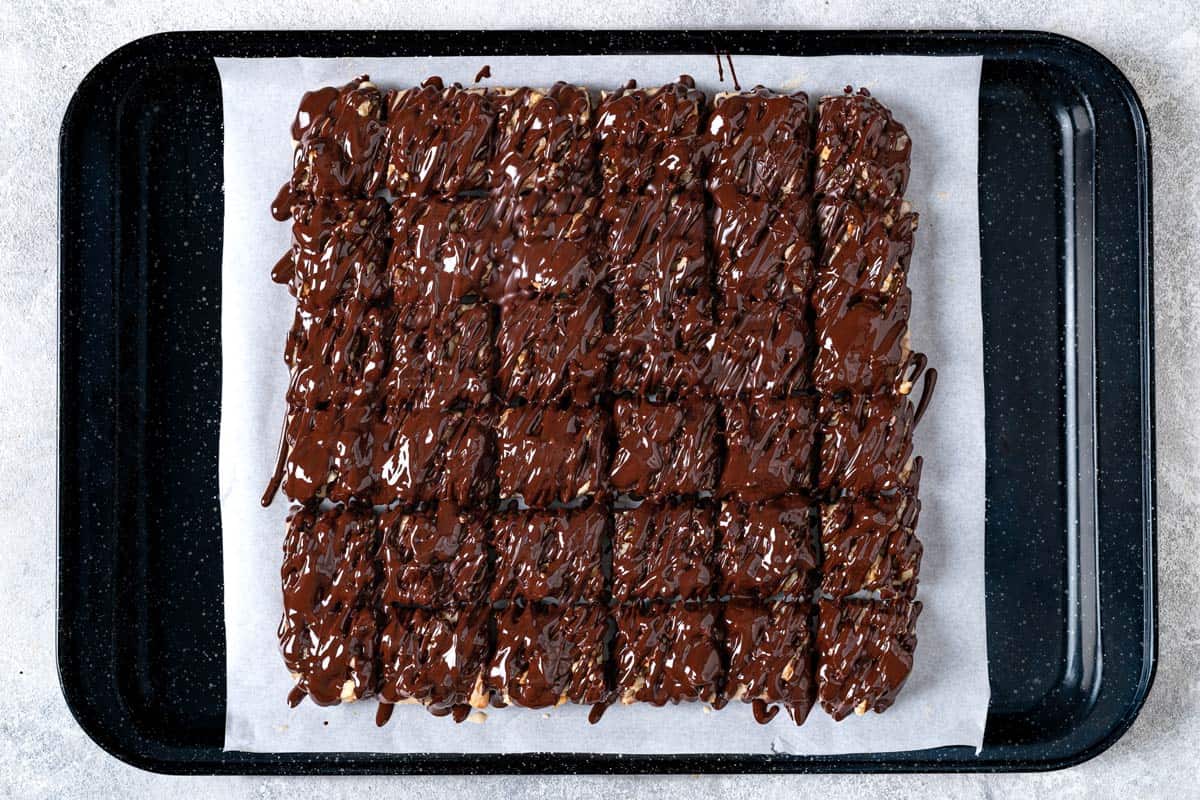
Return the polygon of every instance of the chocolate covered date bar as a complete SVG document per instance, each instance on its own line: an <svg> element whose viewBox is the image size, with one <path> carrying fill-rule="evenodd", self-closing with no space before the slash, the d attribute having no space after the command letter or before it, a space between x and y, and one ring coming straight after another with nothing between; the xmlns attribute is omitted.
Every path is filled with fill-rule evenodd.
<svg viewBox="0 0 1200 800"><path fill-rule="evenodd" d="M715 487L718 461L716 448L717 412L713 404L691 399L669 404L655 404L645 400L619 398L614 404L613 415L616 443L611 466L611 485L614 490L645 498L711 493Z"/></svg>
<svg viewBox="0 0 1200 800"><path fill-rule="evenodd" d="M442 608L478 604L486 598L488 580L488 557L486 545L486 530L481 520L448 502L439 504L435 511L407 512L401 507L384 511L379 518L381 541L378 558L382 574L382 583L379 596L381 603Z"/></svg>
<svg viewBox="0 0 1200 800"><path fill-rule="evenodd" d="M882 712L891 706L911 671L916 640L915 628L922 606L920 602L899 599L886 601L863 599L822 599L819 604L818 649L818 695L822 708L836 720L841 720L852 712L858 715L871 711Z"/></svg>
<svg viewBox="0 0 1200 800"><path fill-rule="evenodd" d="M620 511L615 514L612 554L612 592L617 602L657 600L702 600L712 597L714 585L713 553L716 541L714 511L708 502L689 501L678 502L643 502L639 507Z"/></svg>
<svg viewBox="0 0 1200 800"><path fill-rule="evenodd" d="M336 508L322 512L309 507L299 507L290 514L283 548L284 558L282 568L283 612L278 631L281 653L296 683L288 701L296 706L306 695L319 705L331 705L363 698L375 694L377 677L377 640L376 597L378 574L374 558L378 534L371 513Z"/></svg>
<svg viewBox="0 0 1200 800"><path fill-rule="evenodd" d="M548 606L534 603L525 606L511 605L496 615L496 646L487 674L487 684L493 693L493 703L498 706L514 705L530 708L547 708L570 702L584 704L602 704L611 701L612 693L605 673L610 650L610 626L606 607L598 605Z"/></svg>
<svg viewBox="0 0 1200 800"><path fill-rule="evenodd" d="M563 408L531 404L504 410L500 418L497 430L498 454L496 470L501 498L520 496L529 507L543 508L556 501L566 503L583 496L601 493L606 485L609 455L606 432L606 415L596 408Z"/></svg>
<svg viewBox="0 0 1200 800"><path fill-rule="evenodd" d="M495 558L495 576L491 590L492 601L521 600L528 602L553 601L560 605L602 601L605 591L605 579L602 560L608 537L608 512L604 503L594 503L582 508L541 511L512 511L495 518L492 542Z"/></svg>
<svg viewBox="0 0 1200 800"><path fill-rule="evenodd" d="M816 699L815 650L813 644L811 603L782 601L770 603L740 600L727 603L724 612L724 643L728 658L728 671L724 692L726 700L752 703L756 721L766 724L782 708L798 726L803 724Z"/></svg>
<svg viewBox="0 0 1200 800"><path fill-rule="evenodd" d="M804 597L810 593L817 562L813 541L814 508L806 497L788 495L769 501L750 504L729 499L722 504L717 519L718 543L714 562L720 577L718 594L738 598Z"/></svg>

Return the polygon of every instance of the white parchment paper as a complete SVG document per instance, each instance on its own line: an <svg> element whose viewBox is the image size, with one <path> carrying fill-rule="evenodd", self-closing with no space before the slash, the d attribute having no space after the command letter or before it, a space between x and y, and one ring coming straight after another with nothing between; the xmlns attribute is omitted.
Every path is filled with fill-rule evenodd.
<svg viewBox="0 0 1200 800"><path fill-rule="evenodd" d="M907 127L915 145L908 197L921 216L911 271L913 343L939 371L938 393L916 433L916 452L925 456L919 533L925 549L920 588L919 644L911 677L892 710L835 723L817 707L800 729L782 713L766 726L755 724L749 707L736 704L710 714L698 704L679 707L614 706L594 727L586 722L587 708L564 706L548 712L510 708L490 712L485 724L456 724L415 707L398 706L388 727L376 729L374 701L323 709L307 701L291 710L285 700L292 683L277 650L276 628L281 612L279 572L287 502L281 497L265 510L258 501L272 470L288 378L281 351L294 311L287 289L270 282L270 268L289 245L289 225L272 221L268 205L291 171L290 124L303 91L369 73L382 88L410 86L433 74L468 85L485 62L492 68L488 86L547 85L558 79L598 89L615 88L630 78L650 87L689 73L708 94L732 90L728 68L722 84L713 55L350 59L218 59L224 106L225 215L222 284L222 402L220 472L227 650L226 749L261 752L293 751L699 753L766 753L825 754L915 750L950 745L981 745L989 697L984 596L984 411L977 176L979 58L736 56L735 65L741 86L807 91L813 100L849 85L868 87Z"/></svg>

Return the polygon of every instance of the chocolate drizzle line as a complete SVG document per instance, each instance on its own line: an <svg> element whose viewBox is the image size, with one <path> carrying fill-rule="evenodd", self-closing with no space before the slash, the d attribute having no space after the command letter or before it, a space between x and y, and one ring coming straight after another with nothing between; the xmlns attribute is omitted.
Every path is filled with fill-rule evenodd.
<svg viewBox="0 0 1200 800"><path fill-rule="evenodd" d="M599 98L563 82L545 90L464 88L432 77L419 87L383 94L366 77L306 94L296 115L294 173L271 205L276 219L292 219L293 245L271 271L298 301L285 353L291 376L276 468L262 503L281 489L295 503L284 548L281 651L297 682L287 701L330 704L377 696L379 726L404 702L462 723L492 705L588 704L593 725L612 703L746 702L761 725L784 711L799 726L817 697L833 716L890 705L911 667L921 544L915 537L921 459L912 457L911 432L929 405L937 375L908 345L908 268L917 217L903 200L911 142L888 112L865 93L822 101L815 146L807 95L741 89L728 52L723 54L736 91L709 103L690 77L643 90L634 81Z"/></svg>

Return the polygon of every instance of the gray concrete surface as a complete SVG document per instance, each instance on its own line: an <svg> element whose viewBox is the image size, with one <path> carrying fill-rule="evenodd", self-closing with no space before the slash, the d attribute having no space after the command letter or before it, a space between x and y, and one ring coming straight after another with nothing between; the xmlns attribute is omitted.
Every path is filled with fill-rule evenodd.
<svg viewBox="0 0 1200 800"><path fill-rule="evenodd" d="M1200 420L1194 408L1200 393L1200 295L1193 286L1200 260L1200 129L1193 120L1200 105L1200 11L1184 0L1150 4L1096 0L1068 2L974 0L919 3L902 0L824 0L808 3L613 0L519 4L448 0L427 4L346 2L337 16L311 0L240 5L224 0L186 0L138 5L88 0L81 2L0 3L0 172L0 473L13 488L1 529L0 589L6 607L0 630L0 797L287 797L306 794L445 797L465 795L554 797L719 796L743 800L798 796L841 797L1198 797L1195 756L1200 750L1200 587L1195 564L1200 542ZM1040 28L1074 36L1104 52L1130 77L1149 111L1154 142L1160 601L1161 650L1156 685L1138 721L1114 747L1089 763L1066 771L1035 775L855 777L560 777L325 779L163 777L140 772L109 757L76 727L57 688L54 653L56 274L56 140L61 117L72 91L91 66L116 47L142 35L169 29L239 28L498 27L743 27Z"/></svg>

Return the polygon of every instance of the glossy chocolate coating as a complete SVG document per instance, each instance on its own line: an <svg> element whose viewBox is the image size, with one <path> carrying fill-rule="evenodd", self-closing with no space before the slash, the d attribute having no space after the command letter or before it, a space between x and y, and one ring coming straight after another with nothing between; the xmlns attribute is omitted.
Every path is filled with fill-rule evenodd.
<svg viewBox="0 0 1200 800"><path fill-rule="evenodd" d="M707 124L706 140L709 150L707 181L710 191L717 191L729 187L744 195L777 199L784 195L804 195L808 190L811 130L808 98L806 93L778 94L758 85L752 91L721 95L716 98Z"/></svg>
<svg viewBox="0 0 1200 800"><path fill-rule="evenodd" d="M652 89L639 89L633 84L604 95L597 109L595 126L602 181L602 193L609 196L623 194L666 194L687 189L695 185L700 179L702 150L701 123L706 98L689 76L681 76L678 82Z"/></svg>
<svg viewBox="0 0 1200 800"><path fill-rule="evenodd" d="M858 592L878 592L884 599L896 596L912 597L916 593L919 570L923 547L914 534L921 503L915 496L916 486L909 485L902 491L874 498L848 496L824 508L822 512L821 539L823 554L822 593L837 599Z"/></svg>
<svg viewBox="0 0 1200 800"><path fill-rule="evenodd" d="M501 416L497 430L499 452L496 468L501 498L521 496L530 507L544 508L554 501L567 502L585 495L602 493L606 484L609 456L606 432L606 415L596 408L558 408L532 404L505 410Z"/></svg>
<svg viewBox="0 0 1200 800"><path fill-rule="evenodd" d="M444 409L461 404L477 406L486 404L491 399L495 357L492 335L493 327L491 309L484 303L451 306L431 322L428 328L414 332L398 325L393 331L385 391L389 407L417 406Z"/></svg>
<svg viewBox="0 0 1200 800"><path fill-rule="evenodd" d="M386 511L380 516L381 540L378 557L382 572L381 602L415 606L444 607L475 604L484 600L487 590L488 566L485 528L481 522L449 503L441 503L436 511L408 513L399 508Z"/></svg>
<svg viewBox="0 0 1200 800"><path fill-rule="evenodd" d="M391 250L388 263L388 279L395 305L407 307L403 317L410 328L424 328L429 319L469 297L480 297L490 285L495 271L493 244L495 233L492 207L488 200L464 198L451 201L435 199L411 198L394 201L391 210Z"/></svg>
<svg viewBox="0 0 1200 800"><path fill-rule="evenodd" d="M524 88L492 90L487 94L496 112L496 132L493 140L488 167L489 182L493 191L501 195L517 195L536 190L551 193L580 189L587 191L593 189L595 156L592 129L591 99L586 89L560 82L546 90Z"/></svg>
<svg viewBox="0 0 1200 800"><path fill-rule="evenodd" d="M775 596L802 597L809 594L817 564L813 543L814 511L807 498L796 496L786 496L762 503L723 502L717 518L718 542L715 561L720 579L718 593L723 596L764 599Z"/></svg>
<svg viewBox="0 0 1200 800"><path fill-rule="evenodd" d="M757 301L806 300L814 279L813 225L810 198L787 196L775 202L738 194L729 185L710 192L712 207L710 239L714 255L716 286L724 309L740 310Z"/></svg>
<svg viewBox="0 0 1200 800"><path fill-rule="evenodd" d="M605 664L609 656L609 626L607 610L601 605L551 606L536 604L521 606L514 604L496 615L496 646L487 675L487 685L494 692L493 701L498 707L512 704L529 708L553 707L567 701L584 704L608 703L613 695L605 676Z"/></svg>
<svg viewBox="0 0 1200 800"><path fill-rule="evenodd" d="M645 702L658 706L696 701L713 703L718 700L723 671L719 649L721 607L715 603L679 603L668 606L656 604L648 608L640 605L624 605L617 609L616 669L617 690L622 703Z"/></svg>
<svg viewBox="0 0 1200 800"><path fill-rule="evenodd" d="M665 303L649 295L627 294L614 296L613 329L606 348L613 365L610 380L613 392L664 399L697 391L706 394L710 359L715 335L710 296L706 293Z"/></svg>
<svg viewBox="0 0 1200 800"><path fill-rule="evenodd" d="M407 504L437 500L447 500L457 505L471 507L484 502L493 495L495 464L494 446L489 415L478 412L444 412L431 408L393 409L377 427L372 470L378 477L373 498L374 503L384 505L396 501Z"/></svg>
<svg viewBox="0 0 1200 800"><path fill-rule="evenodd" d="M715 441L717 418L715 405L695 399L682 400L675 404L659 405L643 400L620 398L615 403L613 414L616 442L610 474L612 489L641 498L660 498L669 495L695 495L703 492L710 493L716 488L717 456Z"/></svg>
<svg viewBox="0 0 1200 800"><path fill-rule="evenodd" d="M491 100L483 90L462 88L458 83L445 87L439 78L431 78L419 87L387 93L388 111L389 153L387 171L387 186L393 194L423 196L438 195L451 198L461 191L484 189L487 185L486 163L494 129L495 115Z"/></svg>
<svg viewBox="0 0 1200 800"><path fill-rule="evenodd" d="M723 317L719 324L713 346L706 385L714 396L725 399L756 397L787 398L809 387L812 343L811 330L802 308L766 303L755 303L741 314Z"/></svg>
<svg viewBox="0 0 1200 800"><path fill-rule="evenodd" d="M567 399L579 404L589 404L604 387L606 377L604 316L605 306L602 295L588 292L575 299L555 299L543 298L517 300L501 306L499 328L496 341L499 358L497 373L499 394L505 402L512 403L521 400L538 403Z"/></svg>
<svg viewBox="0 0 1200 800"><path fill-rule="evenodd" d="M894 120L889 110L865 92L825 97L820 101L818 125L814 147L816 162L813 184L814 193L823 212L819 213L822 238L829 241L831 231L841 226L836 211L848 202L866 210L881 210L903 195L909 179L912 142L903 126Z"/></svg>
<svg viewBox="0 0 1200 800"><path fill-rule="evenodd" d="M849 297L845 303L817 316L815 323L817 348L813 366L813 383L821 393L831 395L846 392L869 395L896 389L910 358L908 323L911 307L911 292L906 285L894 298L882 301L869 297Z"/></svg>
<svg viewBox="0 0 1200 800"><path fill-rule="evenodd" d="M602 601L604 594L603 553L608 541L608 509L603 503L593 503L583 508L566 510L509 512L495 519L492 543L495 554L495 577L490 596L495 601L522 599L527 602L554 601L561 605Z"/></svg>
<svg viewBox="0 0 1200 800"><path fill-rule="evenodd" d="M842 307L861 297L871 298L878 303L891 301L905 289L918 217L910 211L893 211L865 213L856 206L847 205L842 212L842 224L827 240L811 302L818 318L829 317Z"/></svg>
<svg viewBox="0 0 1200 800"><path fill-rule="evenodd" d="M862 715L870 709L880 713L891 706L911 671L916 640L915 629L922 604L901 599L888 601L846 599L819 601L818 656L818 692L821 705L835 720L841 720L852 712Z"/></svg>
<svg viewBox="0 0 1200 800"><path fill-rule="evenodd" d="M381 667L379 697L382 703L418 702L436 715L454 714L456 720L464 719L470 706L483 707L487 702L487 694L483 686L483 676L490 654L488 631L489 608L485 606L438 610L405 609L392 606L384 609L379 648Z"/></svg>
<svg viewBox="0 0 1200 800"><path fill-rule="evenodd" d="M637 508L619 511L615 515L612 562L612 591L614 599L619 602L642 600L708 599L713 593L714 583L713 554L716 536L713 508L707 502L684 501L679 503L647 501Z"/></svg>
<svg viewBox="0 0 1200 800"><path fill-rule="evenodd" d="M283 548L284 560L281 572L284 611L277 631L285 663L297 682L290 699L294 705L307 695L319 705L330 705L373 695L377 676L377 631L375 614L378 573L374 557L377 535L372 514L339 509L321 512L303 506L291 514Z"/></svg>
<svg viewBox="0 0 1200 800"><path fill-rule="evenodd" d="M808 602L779 602L764 604L751 601L734 601L725 605L725 648L728 655L728 673L725 688L725 698L755 704L755 718L762 724L774 717L773 706L782 706L797 725L803 724L816 698L815 662L812 631L812 605Z"/></svg>
<svg viewBox="0 0 1200 800"><path fill-rule="evenodd" d="M377 198L370 200L326 200L301 209L292 223L292 249L275 265L272 275L274 282L287 284L301 311L324 322L329 313L347 313L346 305L381 302L385 297L384 266L387 260L387 203Z"/></svg>
<svg viewBox="0 0 1200 800"><path fill-rule="evenodd" d="M539 215L523 220L522 233L507 243L489 292L493 299L506 303L534 294L548 297L573 296L597 284L603 276L597 252L597 203L594 198L583 201L578 210L567 213Z"/></svg>
<svg viewBox="0 0 1200 800"><path fill-rule="evenodd" d="M698 190L674 194L620 196L606 199L599 210L605 233L605 258L608 264L607 276L614 294L646 294L666 305L679 298L709 292L709 272L705 249L705 206L702 194Z"/></svg>
<svg viewBox="0 0 1200 800"><path fill-rule="evenodd" d="M726 458L717 493L723 497L735 497L746 501L763 500L810 489L813 483L814 463L814 445L817 423L813 400L808 397L801 396L780 400L729 401L722 406L726 446Z"/></svg>
<svg viewBox="0 0 1200 800"><path fill-rule="evenodd" d="M382 186L387 133L383 121L383 96L364 74L341 87L326 87L306 93L302 99L291 128L291 136L295 144L292 179L281 188L272 206L272 213L277 220L285 220L302 206L327 198L369 198Z"/></svg>
<svg viewBox="0 0 1200 800"><path fill-rule="evenodd" d="M821 417L824 433L821 447L818 486L823 492L838 489L854 495L874 494L894 490L905 484L910 470L913 448L912 436L915 423L914 407L906 395L881 394L874 397L853 396L845 400L822 398Z"/></svg>
<svg viewBox="0 0 1200 800"><path fill-rule="evenodd" d="M285 454L279 475L285 495L296 502L306 502L326 498L338 501L369 498L373 492L376 473L372 469L372 462L376 448L377 408L374 403L357 403L318 409L296 409L287 418L281 445ZM275 490L269 486L263 503L268 503Z"/></svg>

